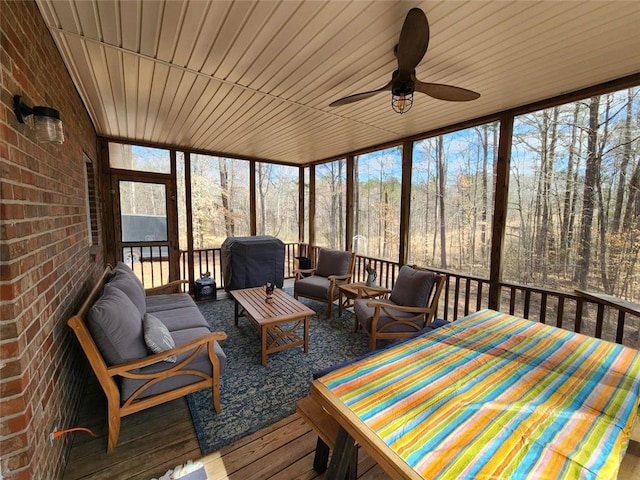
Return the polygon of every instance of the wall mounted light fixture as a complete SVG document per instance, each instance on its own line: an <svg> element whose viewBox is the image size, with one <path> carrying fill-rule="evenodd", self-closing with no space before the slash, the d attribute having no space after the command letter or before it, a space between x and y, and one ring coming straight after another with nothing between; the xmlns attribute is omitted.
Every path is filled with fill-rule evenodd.
<svg viewBox="0 0 640 480"><path fill-rule="evenodd" d="M36 140L40 143L62 144L64 140L63 125L58 111L52 108L41 106L28 107L24 102L21 96L17 95L14 98L14 112L17 118L20 123L26 123L27 117L33 116L33 121L32 126L35 131Z"/></svg>

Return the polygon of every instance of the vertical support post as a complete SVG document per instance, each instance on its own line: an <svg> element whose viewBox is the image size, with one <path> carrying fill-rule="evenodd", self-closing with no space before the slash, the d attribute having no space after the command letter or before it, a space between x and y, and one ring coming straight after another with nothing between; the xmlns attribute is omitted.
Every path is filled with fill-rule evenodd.
<svg viewBox="0 0 640 480"><path fill-rule="evenodd" d="M98 138L98 165L97 172L99 172L100 205L100 209L102 213L103 225L102 233L103 239L105 264L116 265L116 256L115 247L116 243L115 234L115 228L113 212L113 200L108 141L103 138Z"/></svg>
<svg viewBox="0 0 640 480"><path fill-rule="evenodd" d="M492 222L492 234L489 291L488 305L490 309L499 310L500 306L502 259L502 254L505 234L509 181L509 168L511 152L514 117L510 114L505 114L500 119L500 132L496 173L496 180L494 210Z"/></svg>
<svg viewBox="0 0 640 480"><path fill-rule="evenodd" d="M345 224L345 248L348 252L353 250L354 217L354 184L355 180L354 175L354 159L353 155L346 156L346 201Z"/></svg>
<svg viewBox="0 0 640 480"><path fill-rule="evenodd" d="M256 188L256 162L252 160L250 163L249 179L250 197L250 235L255 236L257 231L257 221Z"/></svg>
<svg viewBox="0 0 640 480"><path fill-rule="evenodd" d="M185 181L185 198L186 204L185 208L186 212L187 248L187 263L189 287L189 292L195 292L194 251L193 224L192 193L191 170L190 153L186 151L184 155Z"/></svg>
<svg viewBox="0 0 640 480"><path fill-rule="evenodd" d="M300 167L299 170L298 205L298 214L299 218L298 225L298 243L304 243L305 239L305 221L309 221L304 216L305 193L304 176L305 178L304 171L305 167Z"/></svg>
<svg viewBox="0 0 640 480"><path fill-rule="evenodd" d="M167 209L167 222L169 246L169 281L174 281L179 279L179 273L180 269L179 262L178 233L178 219L177 196L177 181L176 150L170 149L170 172L171 176L170 183L170 191L166 193Z"/></svg>
<svg viewBox="0 0 640 480"><path fill-rule="evenodd" d="M315 244L315 232L316 188L315 177L316 169L315 165L311 165L309 172L309 238L308 242L310 247L313 247ZM309 255L312 250L310 249Z"/></svg>
<svg viewBox="0 0 640 480"><path fill-rule="evenodd" d="M400 225L399 252L398 261L401 266L407 263L408 257L408 253L410 225L411 182L413 151L413 141L404 141L402 147L402 173L401 196Z"/></svg>

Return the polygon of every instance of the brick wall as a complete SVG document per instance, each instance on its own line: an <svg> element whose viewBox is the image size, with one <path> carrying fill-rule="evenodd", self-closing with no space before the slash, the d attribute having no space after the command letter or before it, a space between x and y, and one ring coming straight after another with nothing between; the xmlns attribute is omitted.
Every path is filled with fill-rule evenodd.
<svg viewBox="0 0 640 480"><path fill-rule="evenodd" d="M92 260L90 252L85 186L85 165L83 153L97 164L96 133L35 3L31 1L0 1L0 195L0 456L0 479L50 479L61 478L70 443L70 435L49 444L48 433L55 420L61 428L72 427L87 372L87 365L66 322L78 306L91 281L102 269L102 253ZM15 94L21 94L30 106L43 105L58 109L64 124L65 143L61 145L37 144L29 127L18 122L11 108Z"/></svg>

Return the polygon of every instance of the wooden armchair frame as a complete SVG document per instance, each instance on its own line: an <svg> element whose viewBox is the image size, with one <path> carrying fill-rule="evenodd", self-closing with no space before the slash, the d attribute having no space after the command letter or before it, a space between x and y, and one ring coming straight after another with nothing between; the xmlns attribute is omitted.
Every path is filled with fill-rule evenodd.
<svg viewBox="0 0 640 480"><path fill-rule="evenodd" d="M76 315L70 318L67 322L75 334L107 398L108 410L108 441L107 452L114 452L119 435L121 418L140 411L181 397L204 388L212 388L213 405L216 412L220 412L220 367L218 358L214 350L214 342L226 339L225 332L213 332L173 349L132 361L109 367L104 360L91 335L85 322L86 315L101 292L111 272L111 267L107 265L100 280L94 287ZM193 375L202 378L197 382L143 398L139 398L147 389L164 379L185 374ZM118 376L134 379L149 380L124 401L120 397L120 392L116 380ZM207 375L197 370L187 368L189 364L206 347L212 366L212 376ZM152 373L138 373L138 369L159 363L169 356L181 354L192 351L185 359L175 364L166 363L167 369ZM163 286L145 290L146 294L177 293L183 281L177 281Z"/></svg>
<svg viewBox="0 0 640 480"><path fill-rule="evenodd" d="M367 302L367 306L374 309L369 333L370 337L370 351L376 350L377 346L377 340L389 340L407 338L420 330L433 321L437 311L439 300L444 284L446 277L440 274L436 274L435 280L430 293L427 298L427 305L423 307L415 307L403 306L380 301L378 299ZM400 324L407 326L412 331L404 332L394 332L389 330ZM391 318L394 322L378 325L381 315ZM404 316L400 317L397 313L409 313L414 314L410 317ZM417 270L429 271L428 270L415 266L411 267ZM419 323L421 316L424 321Z"/></svg>
<svg viewBox="0 0 640 480"><path fill-rule="evenodd" d="M338 283L346 283L350 281L353 276L355 267L355 261L356 257L354 252L350 252L351 256L349 268L349 273L342 275L330 275L326 277L329 281L328 296L327 298L317 297L305 294L301 294L296 291L294 285L294 298L298 298L300 296L321 302L327 303L327 317L331 317L332 313L333 302L340 296L337 287ZM294 270L295 276L295 282L309 275L315 275L316 268L310 269L298 269Z"/></svg>

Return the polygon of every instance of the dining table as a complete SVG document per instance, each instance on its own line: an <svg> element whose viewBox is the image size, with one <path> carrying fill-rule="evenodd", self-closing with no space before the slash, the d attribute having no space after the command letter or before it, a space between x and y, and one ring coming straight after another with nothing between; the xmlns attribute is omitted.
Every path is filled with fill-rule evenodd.
<svg viewBox="0 0 640 480"><path fill-rule="evenodd" d="M393 479L540 479L615 478L629 442L629 435L637 416L640 396L640 354L637 349L485 308L428 333L409 339L331 371L311 383L311 396L341 425L326 479L345 478L353 450L359 444Z"/></svg>

